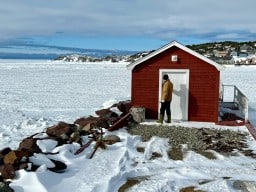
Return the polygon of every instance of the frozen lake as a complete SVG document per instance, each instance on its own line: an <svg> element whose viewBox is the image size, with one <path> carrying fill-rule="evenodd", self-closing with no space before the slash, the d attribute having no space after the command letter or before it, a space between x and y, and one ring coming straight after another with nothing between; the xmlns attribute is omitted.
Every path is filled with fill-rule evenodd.
<svg viewBox="0 0 256 192"><path fill-rule="evenodd" d="M11 146L13 145L12 138L18 139L15 135L23 137L30 133L29 128L31 129L31 132L40 131L47 126L55 123L61 121L72 123L78 118L83 116L94 115L95 110L102 108L102 104L106 101L110 100L114 100L118 101L123 100L130 99L130 71L126 69L125 64L112 64L108 63L90 64L82 64L56 63L48 61L5 60L0 60L0 80L1 84L0 91L0 133L4 138L0 144L0 148L11 140ZM25 127L27 132L18 131Z"/></svg>
<svg viewBox="0 0 256 192"><path fill-rule="evenodd" d="M72 120L77 117L92 114L95 110L100 108L103 102L110 99L115 99L117 100L130 98L130 72L125 68L125 64L67 64L69 63L62 64L43 61L37 62L25 61L7 62L2 60L0 63L0 80L1 84L0 93L0 102L1 110L18 111L36 117L49 117L58 120L66 118L62 120Z"/></svg>
<svg viewBox="0 0 256 192"><path fill-rule="evenodd" d="M40 131L49 125L59 121L72 122L78 118L83 116L94 115L95 110L100 109L103 103L110 100L120 101L121 100L130 99L131 79L131 72L127 70L125 62L120 64L102 63L95 63L91 64L85 63L65 63L46 61L12 60L0 60L0 80L1 84L0 91L0 134L4 137L3 141L9 142L14 145L12 137L23 137L31 132ZM236 85L241 91L247 95L250 100L250 111L255 113L256 103L256 94L255 96L256 85L254 76L256 72L256 67L245 67L227 67L221 74L222 83ZM18 131L26 127L26 132ZM5 145L6 143L2 142L0 146Z"/></svg>
<svg viewBox="0 0 256 192"><path fill-rule="evenodd" d="M13 180L12 186L18 192L32 192L37 191L44 192L73 191L77 192L84 191L92 192L103 191L109 192L115 191L130 177L136 177L141 178L146 175L148 179L133 187L130 191L165 191L190 186L198 186L207 191L234 191L232 185L235 180L255 181L255 160L241 155L228 157L218 154L216 160L210 160L192 151L187 154L182 161L173 161L164 155L169 147L166 139L154 137L148 142L141 142L139 137L129 135L122 129L114 134L121 136L122 142L112 146L108 146L107 150L97 152L93 160L87 158L91 151L91 147L77 157L71 152L81 147L76 143L58 147L53 150L60 150L59 154L53 157L69 164L67 170L61 174L56 174L42 168L35 172L18 171L19 176ZM0 141L0 149L8 146L15 149L22 139L55 124L60 121L72 123L78 118L83 116L94 115L95 110L100 109L108 103L117 102L121 100L130 99L130 90L131 74L124 64L97 63L93 64L82 64L56 63L48 61L6 60L0 60ZM235 85L250 98L251 119L255 119L256 100L255 95L256 85L254 79L256 67L229 67L221 73L221 83ZM155 150L162 153L163 157L158 159L152 159L147 155ZM138 153L134 148L139 144L146 147L144 153ZM250 149L255 150L255 139L248 139ZM231 127L234 129L247 131L245 127ZM194 127L196 122L185 122L190 127ZM206 179L210 182L203 184L197 184ZM33 158L38 157L41 154L34 154ZM233 179L224 179L225 176ZM207 125L199 123L203 127ZM212 124L206 126L216 126Z"/></svg>

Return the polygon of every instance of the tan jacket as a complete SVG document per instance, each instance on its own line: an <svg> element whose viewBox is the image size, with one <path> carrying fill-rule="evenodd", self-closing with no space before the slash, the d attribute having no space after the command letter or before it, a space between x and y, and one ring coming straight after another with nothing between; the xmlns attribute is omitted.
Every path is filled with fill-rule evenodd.
<svg viewBox="0 0 256 192"><path fill-rule="evenodd" d="M162 91L161 100L168 101L172 101L173 84L169 79L168 79L162 84Z"/></svg>

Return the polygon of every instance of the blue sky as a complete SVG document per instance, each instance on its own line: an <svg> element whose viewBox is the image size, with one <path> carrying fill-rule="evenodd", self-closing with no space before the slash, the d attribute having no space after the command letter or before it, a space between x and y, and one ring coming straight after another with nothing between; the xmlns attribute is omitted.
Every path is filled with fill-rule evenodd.
<svg viewBox="0 0 256 192"><path fill-rule="evenodd" d="M255 10L256 4L256 0L245 0L241 1L227 0L223 1L209 0L104 0L22 0L1 1L0 14L0 46L7 45L29 45L29 44L72 47L93 49L132 50L137 51L157 49L173 40L178 41L184 45L218 41L252 41L256 40Z"/></svg>

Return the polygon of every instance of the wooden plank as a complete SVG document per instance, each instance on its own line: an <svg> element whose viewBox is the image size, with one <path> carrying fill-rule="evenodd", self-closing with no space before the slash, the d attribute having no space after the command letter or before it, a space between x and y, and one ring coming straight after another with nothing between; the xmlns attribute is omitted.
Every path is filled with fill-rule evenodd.
<svg viewBox="0 0 256 192"><path fill-rule="evenodd" d="M129 120L132 116L130 113L128 113L116 122L110 127L107 129L110 131L118 130L118 129L122 128L127 125Z"/></svg>

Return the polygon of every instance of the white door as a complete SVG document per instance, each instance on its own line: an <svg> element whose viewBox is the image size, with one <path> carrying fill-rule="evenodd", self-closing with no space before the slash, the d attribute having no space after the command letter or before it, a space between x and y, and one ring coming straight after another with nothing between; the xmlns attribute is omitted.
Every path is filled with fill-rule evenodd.
<svg viewBox="0 0 256 192"><path fill-rule="evenodd" d="M162 86L163 79L163 75L166 74L168 75L170 80L173 84L173 92L171 106L171 113L172 119L177 120L188 120L188 107L189 87L189 70L187 69L162 69L160 70L159 79L159 112L160 110L160 106Z"/></svg>

